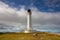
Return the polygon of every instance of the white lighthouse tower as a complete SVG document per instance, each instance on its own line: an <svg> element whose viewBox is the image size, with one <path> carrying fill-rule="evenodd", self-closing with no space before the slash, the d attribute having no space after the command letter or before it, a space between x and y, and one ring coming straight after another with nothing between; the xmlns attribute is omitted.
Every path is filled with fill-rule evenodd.
<svg viewBox="0 0 60 40"><path fill-rule="evenodd" d="M28 9L27 14L27 29L23 31L25 32L23 33L28 33L35 32L37 31L33 30L32 25L32 20L31 15L32 13L30 9Z"/></svg>
<svg viewBox="0 0 60 40"><path fill-rule="evenodd" d="M27 29L28 31L32 30L32 25L31 14L32 14L30 8L27 12Z"/></svg>
<svg viewBox="0 0 60 40"><path fill-rule="evenodd" d="M27 14L27 29L23 32L28 33L30 33L32 30L32 25L31 14L32 14L30 9L28 9Z"/></svg>

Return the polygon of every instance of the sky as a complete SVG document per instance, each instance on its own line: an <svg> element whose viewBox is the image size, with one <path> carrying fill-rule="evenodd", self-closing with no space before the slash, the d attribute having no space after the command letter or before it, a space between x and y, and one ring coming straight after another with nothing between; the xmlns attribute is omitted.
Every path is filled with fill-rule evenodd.
<svg viewBox="0 0 60 40"><path fill-rule="evenodd" d="M32 26L34 30L47 32L60 33L60 0L0 0L0 32L19 32L24 29L26 29L26 28L27 23L26 25L27 21L26 18L27 20L27 10L30 9L31 9L32 13Z"/></svg>

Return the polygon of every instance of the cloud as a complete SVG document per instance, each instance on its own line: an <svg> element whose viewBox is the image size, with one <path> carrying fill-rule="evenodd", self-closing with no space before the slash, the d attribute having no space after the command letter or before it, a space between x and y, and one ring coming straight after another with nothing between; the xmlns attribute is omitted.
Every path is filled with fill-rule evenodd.
<svg viewBox="0 0 60 40"><path fill-rule="evenodd" d="M44 0L45 3L44 4L49 7L55 8L56 7L60 7L60 0Z"/></svg>
<svg viewBox="0 0 60 40"><path fill-rule="evenodd" d="M17 8L13 8L9 6L9 5L2 2L0 2L0 21L4 21L17 22L21 21L20 22L22 21L23 22L22 20L24 19L26 11L24 8L25 7L21 7L20 11L19 9L18 11ZM23 18L20 17L23 16Z"/></svg>
<svg viewBox="0 0 60 40"><path fill-rule="evenodd" d="M41 12L36 8L32 8L32 15L33 19L32 17L34 23L40 24L44 24L42 25L47 24L51 24L60 25L60 13L59 12L55 13L42 12Z"/></svg>
<svg viewBox="0 0 60 40"><path fill-rule="evenodd" d="M0 1L0 25L1 23L0 28L1 29L5 29L6 31L8 30L11 31L15 31L13 30L18 31L20 31L21 27L23 30L23 26L25 29L26 25L26 21L27 17L26 19L27 15L27 10L25 10L25 6L20 6L20 7L19 11L18 8L12 7L11 7L7 4L3 2ZM32 23L34 28L36 29L37 28L37 30L41 30L38 28L44 28L42 29L46 28L44 29L49 28L47 29L52 28L56 28L57 27L60 28L60 12L53 13L43 12L39 11L38 8L34 7L30 7L30 8L32 11ZM9 27L6 27L7 25ZM6 28L8 29L6 30L5 27ZM16 25L17 25L17 26L16 27ZM58 26L56 26L56 25L57 25ZM17 27L18 26L20 27ZM36 27L36 26L37 26L38 27ZM9 28L10 27L12 28ZM3 31L4 31L4 30L3 30Z"/></svg>

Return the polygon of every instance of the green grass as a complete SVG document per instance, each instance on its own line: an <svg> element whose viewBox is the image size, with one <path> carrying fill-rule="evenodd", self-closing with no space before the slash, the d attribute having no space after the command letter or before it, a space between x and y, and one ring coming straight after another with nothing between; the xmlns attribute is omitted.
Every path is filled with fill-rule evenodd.
<svg viewBox="0 0 60 40"><path fill-rule="evenodd" d="M60 35L48 33L42 32L38 33L5 33L0 35L0 40L60 40ZM34 35L35 34L37 35Z"/></svg>

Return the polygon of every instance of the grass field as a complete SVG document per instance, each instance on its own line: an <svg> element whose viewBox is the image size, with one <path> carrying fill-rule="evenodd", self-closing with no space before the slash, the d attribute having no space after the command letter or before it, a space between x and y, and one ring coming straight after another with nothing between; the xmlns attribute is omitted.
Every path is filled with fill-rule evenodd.
<svg viewBox="0 0 60 40"><path fill-rule="evenodd" d="M48 33L42 32L38 32L40 33L6 33L2 34L1 32L0 36L0 40L60 40L60 35Z"/></svg>

